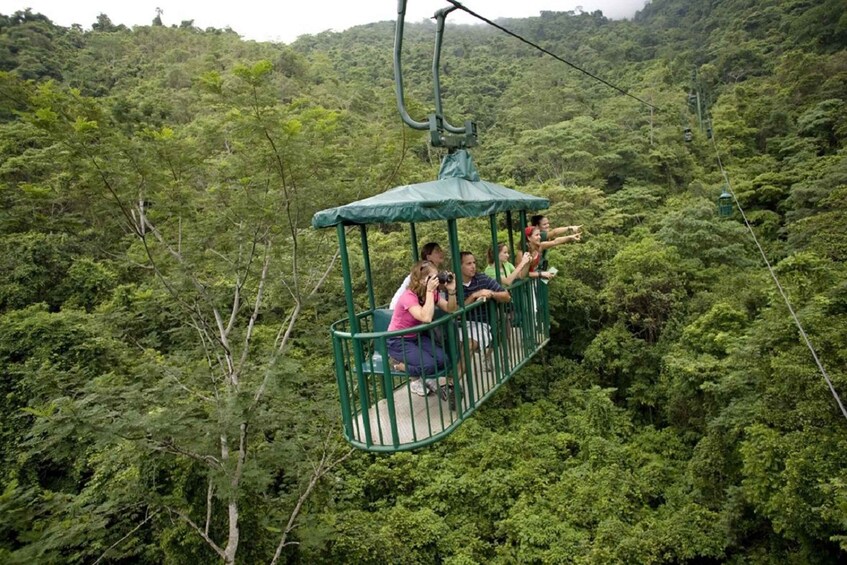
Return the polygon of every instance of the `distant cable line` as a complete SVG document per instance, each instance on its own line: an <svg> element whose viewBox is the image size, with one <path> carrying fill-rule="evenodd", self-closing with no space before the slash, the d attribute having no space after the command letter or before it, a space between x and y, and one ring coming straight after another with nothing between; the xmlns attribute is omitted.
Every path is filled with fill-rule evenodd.
<svg viewBox="0 0 847 565"><path fill-rule="evenodd" d="M451 4L457 8L482 21L525 43L582 73L639 102L656 110L660 110L660 108L641 99L631 94L619 87L566 60L531 41L513 32L475 12L466 7L457 0L446 0Z"/></svg>
<svg viewBox="0 0 847 565"><path fill-rule="evenodd" d="M723 166L713 130L712 143L715 153L718 166L726 184L727 189L731 195L760 253L769 272L793 319L820 372L824 378L843 415L847 419L847 410L841 400L831 380L821 362L809 338L793 308L791 303L758 240L752 227L731 186L728 175Z"/></svg>

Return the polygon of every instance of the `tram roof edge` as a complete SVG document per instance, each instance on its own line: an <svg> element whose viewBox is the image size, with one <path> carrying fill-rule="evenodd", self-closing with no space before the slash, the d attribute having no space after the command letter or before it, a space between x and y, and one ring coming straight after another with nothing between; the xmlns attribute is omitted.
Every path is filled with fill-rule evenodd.
<svg viewBox="0 0 847 565"><path fill-rule="evenodd" d="M333 227L339 224L350 225L403 222L421 222L485 216L496 213L521 210L534 211L549 208L549 199L523 193L498 184L480 180L472 161L466 153L458 151L442 164L439 180L396 187L380 194L342 206L326 209L316 213L312 219L312 227L317 228Z"/></svg>

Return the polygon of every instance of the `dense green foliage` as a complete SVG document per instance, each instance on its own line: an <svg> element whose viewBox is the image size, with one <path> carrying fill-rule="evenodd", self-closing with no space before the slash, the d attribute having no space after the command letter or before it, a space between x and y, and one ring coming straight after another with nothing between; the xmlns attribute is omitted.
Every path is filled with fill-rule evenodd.
<svg viewBox="0 0 847 565"><path fill-rule="evenodd" d="M655 112L489 28L447 25L442 75L445 109L452 123L474 118L483 132L474 156L484 178L550 198L552 223L584 225L584 241L550 251L560 275L551 283L552 345L449 439L420 452L381 456L350 452L341 442L327 326L344 314L333 234L308 228L314 211L435 176L440 154L396 118L391 63L393 24L386 22L302 38L290 46L242 41L233 31L155 24L127 30L101 15L89 31L62 28L29 11L0 16L0 448L0 561L7 563L178 563L286 561L316 563L596 563L635 562L829 563L847 560L847 426L740 219L719 219L714 203L722 184L716 149L758 238L842 399L847 397L847 18L842 0L721 1L653 0L630 22L609 21L600 13L553 13L505 22L509 27L661 108ZM408 23L404 59L409 109L418 120L428 111L433 25ZM407 268L408 244L401 226L383 226L371 235L371 258L380 268L377 297L386 301ZM713 124L715 144L706 138L686 104L693 70ZM487 236L484 222L460 222L464 245L483 257ZM440 237L435 226L420 226L420 240ZM682 127L696 130L693 143L682 142Z"/></svg>

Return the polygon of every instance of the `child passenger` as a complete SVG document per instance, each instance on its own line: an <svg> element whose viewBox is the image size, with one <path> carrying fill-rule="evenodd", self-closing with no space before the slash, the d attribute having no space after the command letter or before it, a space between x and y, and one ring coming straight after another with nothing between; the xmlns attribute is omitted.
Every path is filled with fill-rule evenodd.
<svg viewBox="0 0 847 565"><path fill-rule="evenodd" d="M525 252L521 255L521 259L517 266L514 265L509 261L510 257L509 246L505 243L499 242L497 247L499 255L500 271L500 282L503 286L508 287L512 285L516 280L525 276L528 267L532 259L531 253ZM488 264L484 272L488 276L493 279L497 280L493 250L489 247L488 254Z"/></svg>

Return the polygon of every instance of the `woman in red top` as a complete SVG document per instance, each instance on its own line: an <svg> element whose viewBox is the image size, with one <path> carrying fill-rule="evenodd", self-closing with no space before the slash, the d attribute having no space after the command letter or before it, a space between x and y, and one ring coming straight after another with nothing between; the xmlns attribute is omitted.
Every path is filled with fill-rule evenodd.
<svg viewBox="0 0 847 565"><path fill-rule="evenodd" d="M529 226L525 230L528 251L531 257L528 275L531 278L551 279L554 275L550 272L537 270L542 257L541 238L541 231L539 227L535 226Z"/></svg>

